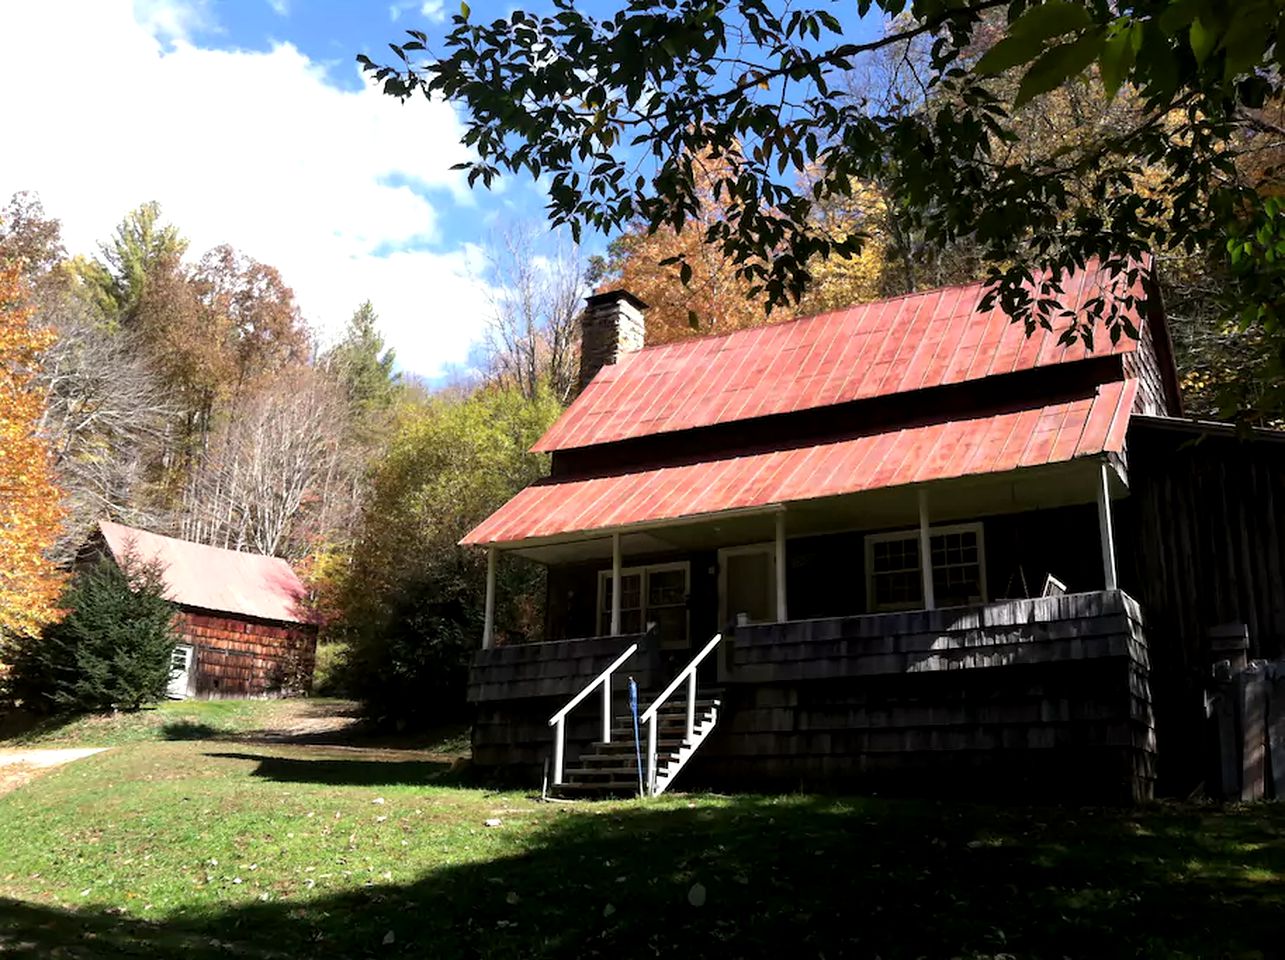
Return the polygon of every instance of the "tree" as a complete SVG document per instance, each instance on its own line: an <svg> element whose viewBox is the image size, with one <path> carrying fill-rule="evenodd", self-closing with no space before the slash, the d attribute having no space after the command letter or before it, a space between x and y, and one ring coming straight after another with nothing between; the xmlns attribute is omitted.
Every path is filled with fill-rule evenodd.
<svg viewBox="0 0 1285 960"><path fill-rule="evenodd" d="M390 96L442 95L465 106L468 180L490 184L504 171L548 178L550 219L556 224L612 232L640 217L650 231L699 222L703 203L694 158L712 156L729 164L712 191L727 215L704 226L704 235L772 305L797 300L808 289L815 261L858 254L865 239L857 232L836 240L816 224L815 206L875 179L910 212L926 240L939 248L965 240L976 249L991 286L988 299L1029 326L1059 324L1064 337L1089 339L1104 324L1113 338L1132 333L1127 320L1131 297L1103 297L1081 315L1063 315L1053 296L1067 271L1097 256L1119 273L1119 287L1134 280L1145 251L1221 247L1262 201L1236 170L1236 156L1258 139L1283 132L1264 109L1282 93L1285 10L1261 0L1230 5L1210 0L1141 0L1112 4L1078 0L1014 3L998 0L928 0L914 5L881 36L861 43L845 39L846 27L827 8L742 0L728 2L627 0L614 14L596 18L567 0L555 0L556 13L541 17L520 9L489 24L472 22L466 5L453 20L442 57L420 64L427 37L413 30L388 65L357 57ZM1005 153L1015 136L1009 118L1035 97L1086 73L1110 96L1131 88L1143 107L1135 123L1060 155ZM889 112L840 94L840 79L863 55L921 37L931 38L929 71L913 109ZM1003 9L1007 24L997 43L982 35L989 13ZM1265 303L1253 283L1237 282L1233 301ZM1163 173L1162 190L1138 183L1143 163ZM904 9L900 0L879 0L878 10L894 17ZM819 172L805 189L785 173ZM1010 79L1013 96L996 93L997 82ZM862 16L877 5L860 0Z"/></svg>
<svg viewBox="0 0 1285 960"><path fill-rule="evenodd" d="M234 392L259 376L276 373L290 366L304 363L309 359L311 342L292 291L284 282L276 269L239 253L228 245L220 245L203 256L192 277L204 314L204 320L224 334L222 347L230 360L234 379Z"/></svg>
<svg viewBox="0 0 1285 960"><path fill-rule="evenodd" d="M334 386L312 369L301 367L238 399L211 438L207 449L193 468L183 496L180 527L185 538L230 549L296 557L306 552L312 540L328 533L327 512L350 484L343 472L344 403Z"/></svg>
<svg viewBox="0 0 1285 960"><path fill-rule="evenodd" d="M166 599L163 572L157 564L145 564L128 555L119 566L107 557L79 572L60 601L67 616L38 637L22 639L10 653L12 673L5 679L9 694L27 707L55 713L134 709L164 697L171 672L171 656L178 639L173 626L174 606Z"/></svg>
<svg viewBox="0 0 1285 960"><path fill-rule="evenodd" d="M480 641L486 577L486 558L457 546L459 538L501 504L547 470L548 458L528 450L561 411L561 405L545 391L531 401L516 389L491 386L467 396L408 397L400 404L391 440L375 466L361 526L348 565L328 572L342 582L320 586L332 609L329 636L343 638L348 645L348 689L365 703L368 714L390 722L420 722L457 716L462 708L468 661ZM543 627L541 570L517 560L500 564L497 632L537 640Z"/></svg>
<svg viewBox="0 0 1285 960"><path fill-rule="evenodd" d="M38 379L42 352L50 346L52 333L34 326L27 288L18 263L0 262L0 635L31 635L57 616L57 601L62 579L49 556L59 535L63 512L61 492L55 484L48 443L38 431L44 400Z"/></svg>
<svg viewBox="0 0 1285 960"><path fill-rule="evenodd" d="M729 162L713 156L697 158L693 165L700 206L694 217L680 228L665 223L653 231L643 218L634 218L611 244L607 259L598 265L600 286L625 288L648 304L646 339L649 344L669 342L693 336L728 332L766 322L763 306L755 297L752 283L741 275L737 264L721 247L705 242L710 227L727 216L727 206L716 194L715 187L731 168Z"/></svg>
<svg viewBox="0 0 1285 960"><path fill-rule="evenodd" d="M33 322L53 334L53 342L43 353L34 383L43 394L44 408L36 428L49 444L56 483L64 492L66 513L62 535L50 555L59 562L68 562L103 515L146 526L156 524L157 516L146 508L152 469L167 443L174 411L133 332L112 329L66 257L58 220L48 217L34 194L16 194L0 217L0 261L16 265L23 271L32 295Z"/></svg>
<svg viewBox="0 0 1285 960"><path fill-rule="evenodd" d="M343 389L354 415L361 420L379 411L385 411L392 405L401 375L395 372L395 350L385 347L385 341L378 329L378 317L368 299L358 307L348 322L343 339L328 351L322 359L322 366L334 375Z"/></svg>
<svg viewBox="0 0 1285 960"><path fill-rule="evenodd" d="M99 257L93 260L77 259L73 267L91 292L95 303L112 324L129 325L133 319L151 274L165 261L181 259L187 249L188 243L175 226L162 223L160 205L154 201L141 205L127 215L117 226L111 238L99 246Z"/></svg>
<svg viewBox="0 0 1285 960"><path fill-rule="evenodd" d="M243 256L227 245L210 250L193 270L186 267L175 253L151 262L131 323L155 368L171 391L184 419L181 447L173 453L169 467L181 474L202 453L222 406L236 403L243 394L253 393L261 381L308 362L311 341L293 296L276 269Z"/></svg>
<svg viewBox="0 0 1285 960"><path fill-rule="evenodd" d="M492 381L514 387L531 400L547 390L562 403L568 403L578 386L579 320L586 288L583 265L577 248L554 244L551 249L542 249L539 232L530 226L511 226L492 239L486 254L487 265L486 278L490 283L492 311L487 331L487 363Z"/></svg>

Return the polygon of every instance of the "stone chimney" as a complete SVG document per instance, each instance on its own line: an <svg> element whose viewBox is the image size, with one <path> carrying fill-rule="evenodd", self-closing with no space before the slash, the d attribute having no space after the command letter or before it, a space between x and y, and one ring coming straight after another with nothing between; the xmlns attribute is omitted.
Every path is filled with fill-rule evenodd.
<svg viewBox="0 0 1285 960"><path fill-rule="evenodd" d="M581 319L582 329L579 384L582 391L603 366L617 362L621 356L638 351L643 347L645 329L643 312L648 305L626 290L616 290L589 296Z"/></svg>

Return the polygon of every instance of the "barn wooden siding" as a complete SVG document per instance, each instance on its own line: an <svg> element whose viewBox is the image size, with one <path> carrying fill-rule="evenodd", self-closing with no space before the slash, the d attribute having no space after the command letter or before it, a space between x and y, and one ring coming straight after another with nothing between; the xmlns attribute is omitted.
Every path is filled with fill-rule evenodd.
<svg viewBox="0 0 1285 960"><path fill-rule="evenodd" d="M316 628L307 624L285 623L186 608L178 613L177 629L185 642L195 646L193 693L196 697L221 698L280 696L305 692L315 666ZM292 688L301 678L305 680L305 689Z"/></svg>
<svg viewBox="0 0 1285 960"><path fill-rule="evenodd" d="M772 624L738 629L731 646L732 664L722 721L691 766L698 781L741 787L845 786L950 795L1138 800L1152 796L1155 746L1148 681L1148 654L1138 605L1121 592L1101 592L956 609Z"/></svg>
<svg viewBox="0 0 1285 960"><path fill-rule="evenodd" d="M1249 628L1250 658L1275 659L1285 655L1285 442L1263 433L1241 438L1228 431L1199 425L1134 418L1128 437L1130 496L1119 504L1121 584L1137 598L1146 614L1151 643L1157 727L1162 753L1160 790L1165 794L1184 795L1200 786L1207 774L1205 695L1210 679L1209 630L1227 623L1243 623Z"/></svg>
<svg viewBox="0 0 1285 960"><path fill-rule="evenodd" d="M652 685L654 654L645 634L500 646L475 653L470 669L468 699L477 706L472 731L472 755L474 766L498 770L531 784L539 776L545 759L552 754L553 732L547 720L633 643L640 643L640 651L616 672L612 698L618 713L626 711L625 691L628 677L634 676L642 690ZM567 717L567 762L570 766L589 743L601 736L601 695L595 692Z"/></svg>

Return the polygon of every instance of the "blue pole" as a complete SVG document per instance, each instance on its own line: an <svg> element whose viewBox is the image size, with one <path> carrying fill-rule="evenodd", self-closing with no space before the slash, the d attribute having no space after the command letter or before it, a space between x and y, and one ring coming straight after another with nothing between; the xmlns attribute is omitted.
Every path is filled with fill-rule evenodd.
<svg viewBox="0 0 1285 960"><path fill-rule="evenodd" d="M641 756L638 703L638 691L635 679L631 676L628 680L628 692L630 712L632 716L634 735L639 787L639 796L644 795L644 778Z"/></svg>

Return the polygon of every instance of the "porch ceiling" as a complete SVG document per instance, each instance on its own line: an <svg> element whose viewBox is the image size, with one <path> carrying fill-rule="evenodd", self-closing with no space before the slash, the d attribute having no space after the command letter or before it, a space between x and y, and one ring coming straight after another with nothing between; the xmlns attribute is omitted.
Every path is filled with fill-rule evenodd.
<svg viewBox="0 0 1285 960"><path fill-rule="evenodd" d="M502 545L506 551L550 565L595 560L611 561L612 552L611 532L620 532L622 556L626 558L713 549L773 540L776 514L784 510L787 536L791 538L848 531L864 531L916 526L919 522L918 490L927 490L929 515L934 524L1033 510L1094 503L1100 477L1098 459L1084 459L978 477L970 477L798 502L758 511L708 515L675 522ZM1112 472L1112 495L1119 498L1128 492L1119 472Z"/></svg>
<svg viewBox="0 0 1285 960"><path fill-rule="evenodd" d="M1060 503L1068 496L1081 503L1093 487L1065 480L1109 452L1120 454L1137 384L1129 380L1105 383L1082 397L986 415L927 423L830 441L589 477L546 480L526 488L465 537L462 544L489 545L530 554L547 546L619 535L630 540L626 550L635 554L680 545L684 528L697 527L702 544L713 534L729 543L746 542L783 507L790 511L792 532L849 527L868 528L901 523L918 487L948 483L954 492L942 508L961 517ZM1017 490L1037 483L1044 470L1056 479L1022 506Z"/></svg>

